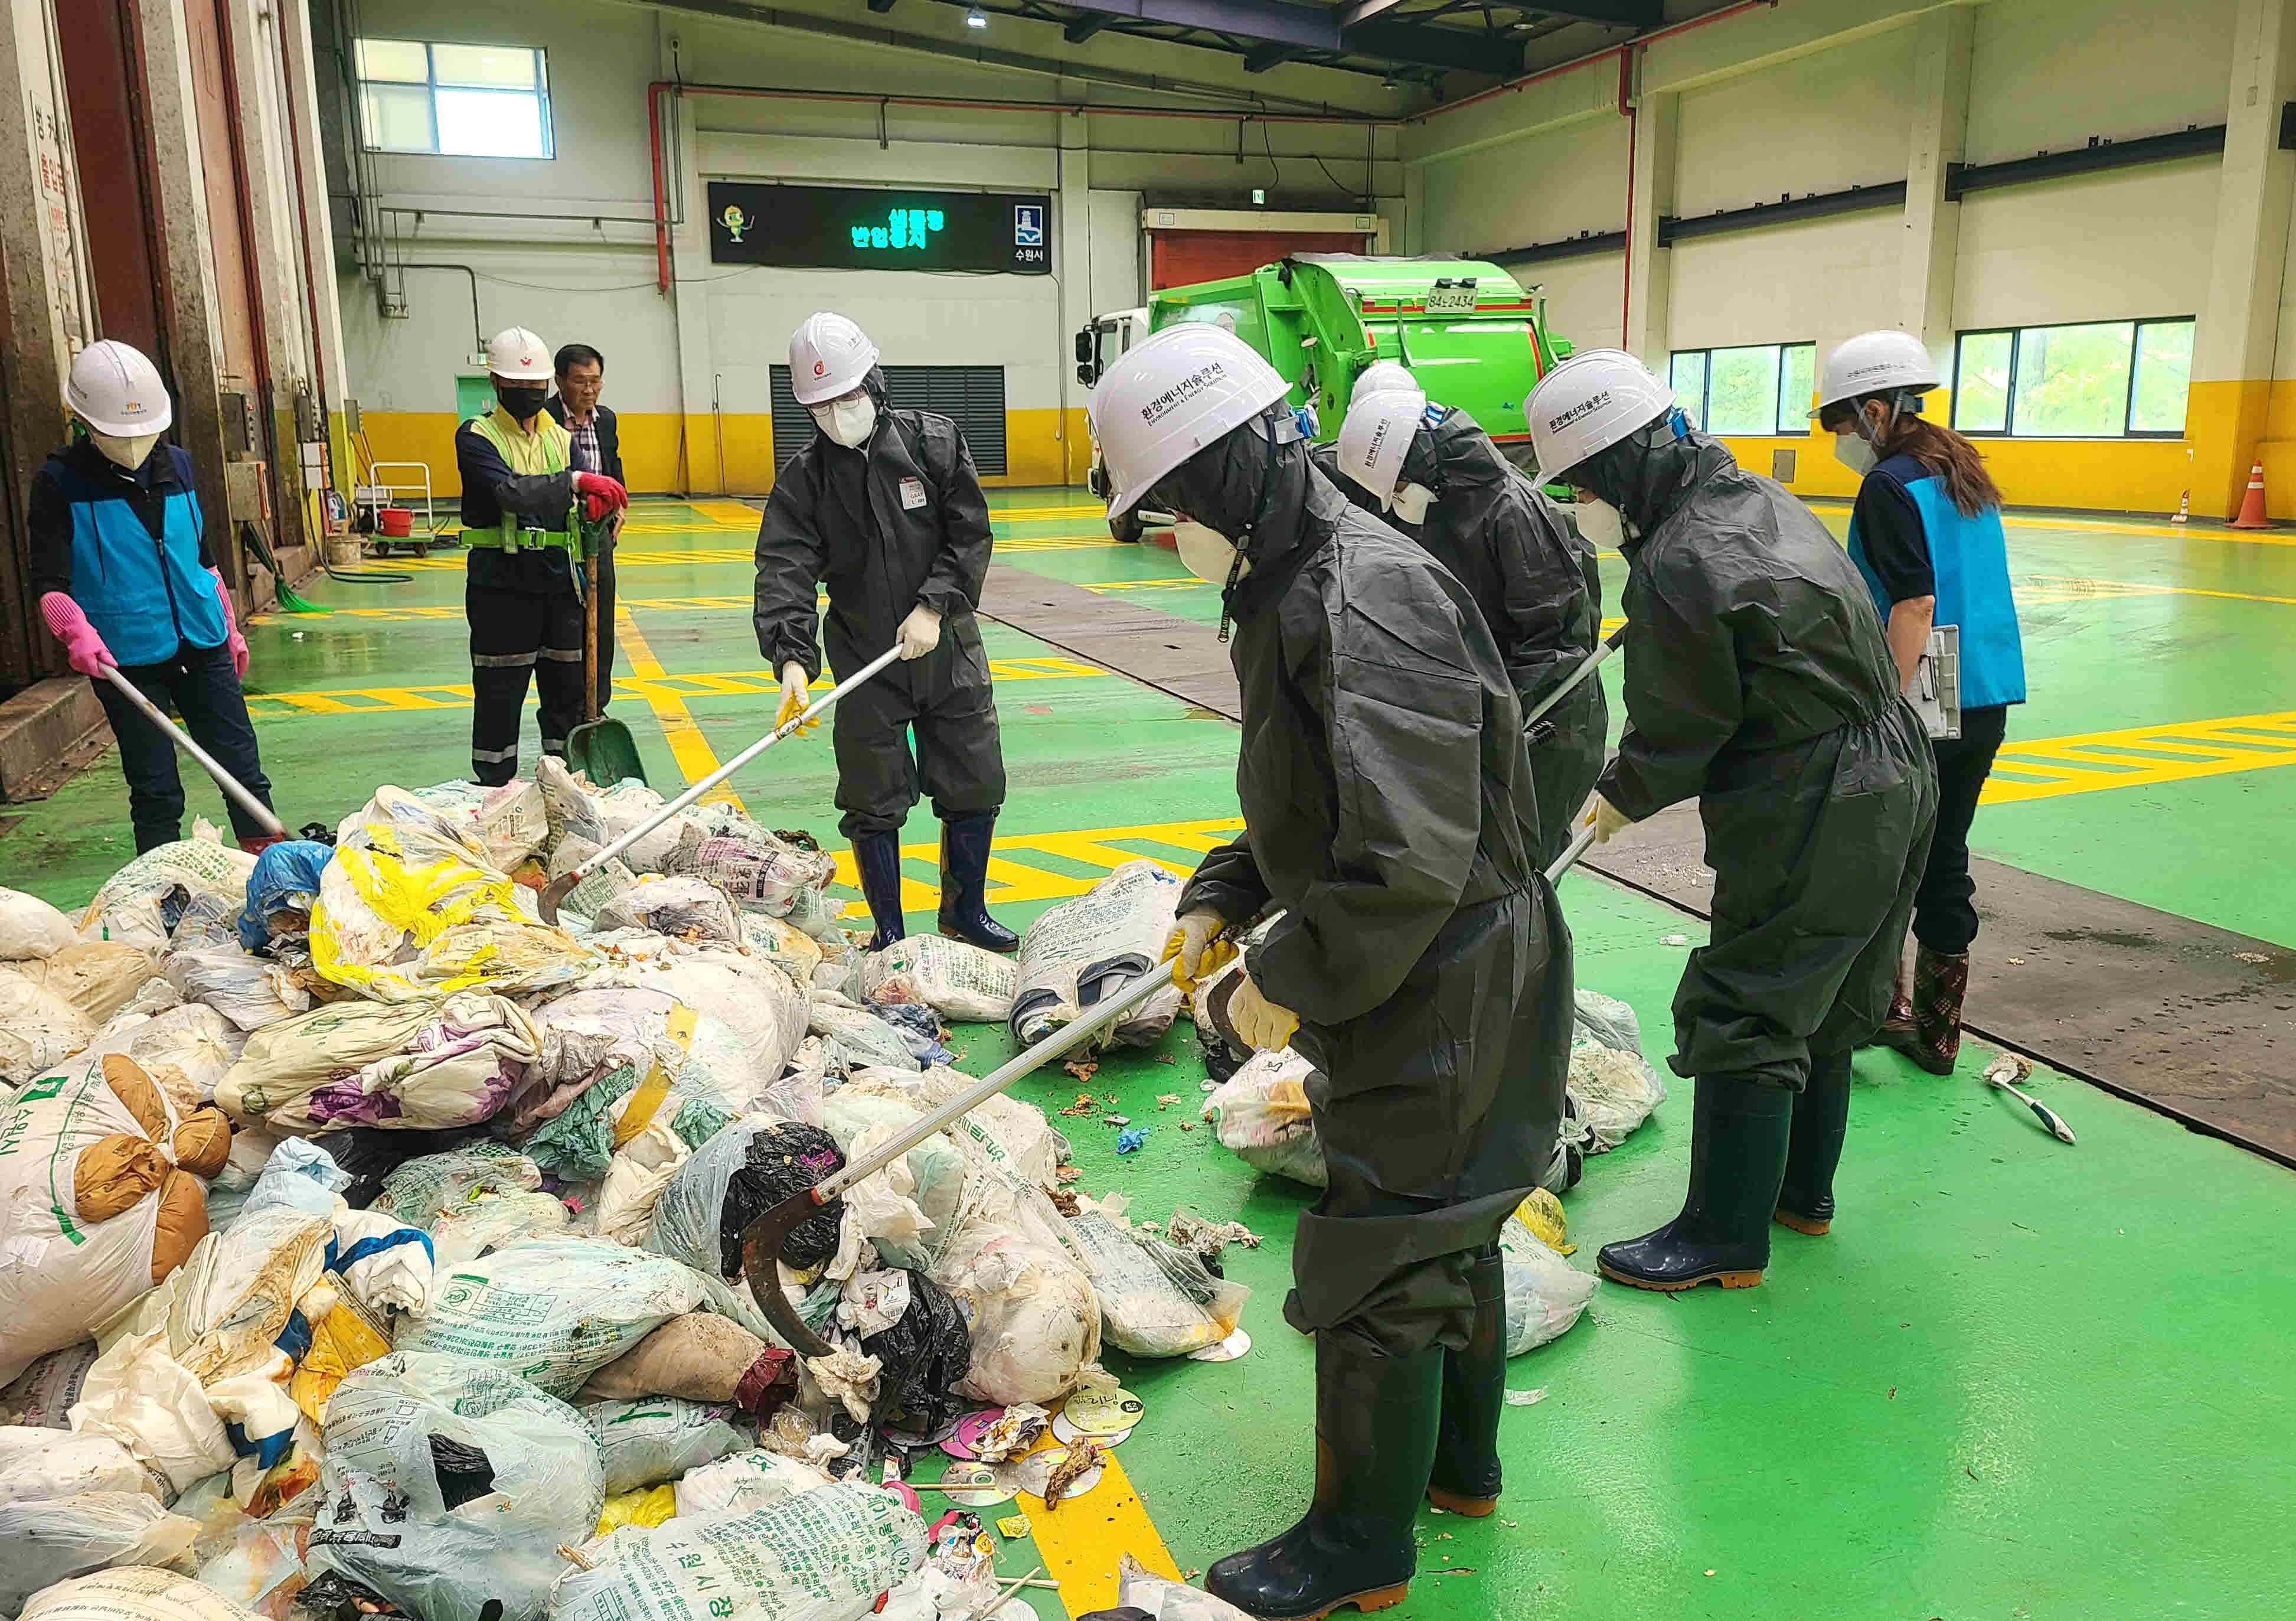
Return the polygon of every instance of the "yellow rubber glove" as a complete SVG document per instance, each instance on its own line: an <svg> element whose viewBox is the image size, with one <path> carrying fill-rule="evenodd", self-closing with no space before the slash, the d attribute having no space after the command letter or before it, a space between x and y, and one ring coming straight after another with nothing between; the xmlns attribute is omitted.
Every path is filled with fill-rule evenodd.
<svg viewBox="0 0 2296 1621"><path fill-rule="evenodd" d="M1258 1051L1277 1051L1288 1046L1300 1027L1297 1015L1290 1009L1267 1000L1247 975L1230 999L1227 1016L1238 1036Z"/></svg>
<svg viewBox="0 0 2296 1621"><path fill-rule="evenodd" d="M777 729L802 712L809 704L809 682L802 665L794 660L783 664L781 674L783 699L777 713L775 726ZM797 735L801 736L816 728L820 723L817 718L799 728Z"/></svg>
<svg viewBox="0 0 2296 1621"><path fill-rule="evenodd" d="M1198 909L1178 917L1165 943L1161 961L1172 963L1172 983L1184 993L1191 993L1201 981L1216 974L1237 955L1237 946L1225 937L1226 924L1217 914Z"/></svg>
<svg viewBox="0 0 2296 1621"><path fill-rule="evenodd" d="M1634 819L1620 810L1598 792L1593 795L1579 821L1580 827L1593 829L1596 846L1605 844L1620 830L1632 824Z"/></svg>

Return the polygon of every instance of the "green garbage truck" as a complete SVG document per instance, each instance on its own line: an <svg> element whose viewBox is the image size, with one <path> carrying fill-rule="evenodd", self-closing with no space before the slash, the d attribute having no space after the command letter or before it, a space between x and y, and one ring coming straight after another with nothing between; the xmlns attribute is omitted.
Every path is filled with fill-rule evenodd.
<svg viewBox="0 0 2296 1621"><path fill-rule="evenodd" d="M1266 357L1292 385L1292 404L1307 410L1319 440L1336 437L1357 376L1376 359L1398 360L1409 366L1431 399L1468 411L1510 457L1529 457L1529 434L1522 407L1535 382L1572 350L1547 329L1542 299L1491 262L1451 259L1300 253L1234 277L1157 291L1145 307L1099 316L1074 335L1078 378L1090 387L1126 350L1152 332L1184 322L1209 320L1226 327ZM1129 515L1111 527L1120 539L1137 539L1142 522ZM1105 495L1105 478L1095 452L1090 488Z"/></svg>

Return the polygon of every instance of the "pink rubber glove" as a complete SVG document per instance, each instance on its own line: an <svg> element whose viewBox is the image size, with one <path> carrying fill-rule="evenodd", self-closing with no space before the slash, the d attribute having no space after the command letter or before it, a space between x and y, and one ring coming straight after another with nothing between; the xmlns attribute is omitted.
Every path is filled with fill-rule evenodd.
<svg viewBox="0 0 2296 1621"><path fill-rule="evenodd" d="M233 660L235 676L243 678L249 666L250 655L248 646L237 627L231 596L217 570L211 568L208 571L215 582L218 599L226 625L226 646Z"/></svg>
<svg viewBox="0 0 2296 1621"><path fill-rule="evenodd" d="M118 662L76 600L62 592L51 591L41 596L40 607L45 624L64 646L71 668L92 679L102 679L104 667L116 667Z"/></svg>

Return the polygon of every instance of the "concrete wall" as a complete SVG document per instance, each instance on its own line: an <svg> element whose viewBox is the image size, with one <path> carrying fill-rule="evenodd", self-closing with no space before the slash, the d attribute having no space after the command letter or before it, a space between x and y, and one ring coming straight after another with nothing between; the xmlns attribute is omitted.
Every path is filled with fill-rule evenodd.
<svg viewBox="0 0 2296 1621"><path fill-rule="evenodd" d="M1400 98L1371 78L1292 66L1247 77L1236 59L1110 35L1070 47L1056 28L996 18L996 45L1061 58L1082 72L1168 75L1173 86L1159 92L1017 70L871 42L841 5L817 8L846 37L813 32L806 8L780 12L792 26L768 26L594 0L480 11L448 0L365 0L363 22L369 36L537 45L547 51L557 157L548 162L383 155L369 169L404 259L469 266L478 278L480 329L525 324L549 341L587 341L607 354L607 400L620 413L626 467L636 489L758 492L771 487L769 366L784 359L788 333L810 310L833 307L858 320L893 362L1004 366L1010 483L1079 479L1085 464L1082 389L1074 381L1070 334L1088 315L1142 300L1142 194L1248 206L1250 188L1267 189L1272 209L1346 209L1367 178L1384 216L1400 218L1404 186L1396 129L1350 116L1383 113ZM1054 274L1033 277L806 270L712 264L700 218L711 178L1045 191L1055 196ZM470 279L434 269L407 276L407 318L385 317L365 276L342 278L346 341L375 455L425 461L440 491L456 489L451 450L457 374L472 372ZM665 102L674 284L657 287L646 86L675 76L694 84L853 93L854 102L693 94ZM1174 116L1250 95L1335 103L1329 122L1248 122L1228 119ZM922 6L897 12L898 32L967 45L961 12ZM1095 104L1083 115L1028 108L881 104L886 93L955 100ZM504 210L503 218L466 218L447 210Z"/></svg>
<svg viewBox="0 0 2296 1621"><path fill-rule="evenodd" d="M2184 440L1987 440L1983 446L2004 487L2018 503L2168 512L2189 488L2195 513L2234 510L2251 456L2266 460L2276 511L2296 516L2296 275L2286 265L2292 159L2276 151L2278 106L2296 95L2286 60L2296 42L2289 0L2201 0L2141 5L2117 0L1878 0L1854 7L1796 4L1747 12L1638 47L1632 86L1649 185L1634 207L1654 239L1657 222L1915 178L1906 204L1687 239L1632 262L1617 251L1528 263L1515 273L1545 284L1554 325L1579 344L1633 341L1657 367L1677 349L1789 341L1830 345L1872 326L1906 326L1949 359L1956 330L2172 315L2198 317L2195 374ZM1628 226L1628 119L1618 113L1619 62L1615 53L1470 104L1428 111L1402 140L1423 242L1488 248L1539 243ZM1955 160L1980 164L2230 122L2226 153L1974 193L1958 203L1921 194ZM1774 448L1798 448L1797 490L1846 495L1853 483L1822 441L1799 436L1733 441L1749 465L1767 469ZM1640 287L1631 324L1621 321L1630 280Z"/></svg>

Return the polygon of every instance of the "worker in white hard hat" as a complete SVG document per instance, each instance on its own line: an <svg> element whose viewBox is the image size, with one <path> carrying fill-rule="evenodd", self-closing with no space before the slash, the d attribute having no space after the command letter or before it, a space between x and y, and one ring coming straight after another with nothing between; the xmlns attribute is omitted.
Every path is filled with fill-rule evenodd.
<svg viewBox="0 0 2296 1621"><path fill-rule="evenodd" d="M598 525L627 506L627 490L615 477L572 465L568 430L545 413L554 372L552 353L534 332L514 326L494 336L487 349L496 407L462 424L455 440L467 557L465 597L474 693L472 745L472 779L484 786L506 784L518 774L522 713L530 678L537 690L542 753L563 756L570 734L584 717L585 591L592 587L578 518Z"/></svg>
<svg viewBox="0 0 2296 1621"><path fill-rule="evenodd" d="M1600 580L1593 549L1579 538L1567 513L1513 466L1468 412L1431 402L1415 386L1362 393L1351 401L1332 454L1343 492L1414 539L1466 587L1484 616L1527 713L1591 656L1600 638ZM1534 859L1544 868L1560 856L1607 756L1608 711L1600 682L1589 679L1573 685L1526 736L1539 814Z"/></svg>
<svg viewBox="0 0 2296 1621"><path fill-rule="evenodd" d="M1157 333L1111 366L1091 396L1091 426L1110 477L1112 516L1144 502L1180 517L1175 542L1189 571L1221 588L1242 709L1237 786L1245 832L1204 857L1183 893L1167 954L1183 990L1224 967L1255 917L1283 909L1266 934L1247 942L1226 1014L1242 1039L1260 1051L1292 1048L1316 1066L1307 1091L1330 1182L1299 1223L1286 1321L1316 1337L1317 1466L1310 1508L1292 1530L1211 1566L1206 1588L1256 1617L1313 1617L1348 1601L1369 1610L1400 1600L1415 1568L1414 1520L1423 1497L1467 1516L1492 1513L1501 1488L1496 1429L1505 1395L1501 1227L1554 1167L1570 1034L1570 940L1551 888L1531 856L1535 803L1513 685L1472 597L1424 551L1349 502L1313 465L1280 374L1233 333L1185 324Z"/></svg>
<svg viewBox="0 0 2296 1621"><path fill-rule="evenodd" d="M1692 952L1675 999L1676 1073L1696 1080L1688 1193L1681 1214L1647 1236L1603 1247L1598 1266L1615 1281L1657 1290L1758 1284L1769 1260L1773 1218L1808 1233L1825 1230L1848 1104L1851 1051L1881 1025L1936 809L1936 778L1921 722L1905 699L1862 579L1826 528L1782 485L1738 467L1726 448L1692 428L1667 387L1621 350L1576 355L1542 378L1525 406L1541 480L1576 488L1581 531L1621 546L1630 568L1624 596L1626 728L1587 815L1598 840L1685 799L1698 799L1713 881L1710 943Z"/></svg>
<svg viewBox="0 0 2296 1621"><path fill-rule="evenodd" d="M1909 993L1902 968L1890 1013L1877 1038L1937 1075L1951 1074L1958 1055L1971 945L1979 931L1967 833L2005 730L2008 707L2027 696L2021 646L2000 514L2001 493L1971 440L1921 415L1921 397L1942 384L1925 344L1903 330L1879 330L1849 339L1830 353L1822 373L1817 419L1835 438L1836 456L1861 477L1848 537L1849 550L1885 621L1887 640L1902 685L1913 690L1933 627L1954 627L1958 680L1958 724L1930 738L1939 775L1939 817L1914 909L1915 970Z"/></svg>
<svg viewBox="0 0 2296 1621"><path fill-rule="evenodd" d="M173 406L153 361L127 343L105 339L80 351L70 368L65 399L78 431L72 442L49 457L31 481L27 515L30 585L45 624L62 644L71 668L90 679L119 745L138 852L179 839L185 802L173 743L103 672L112 667L162 709L174 708L193 738L266 805L270 794L241 685L250 658L231 597L212 555L188 453L166 440ZM276 840L226 795L226 805L242 847L254 852Z"/></svg>
<svg viewBox="0 0 2296 1621"><path fill-rule="evenodd" d="M760 650L783 679L782 722L806 708L809 684L823 672L816 592L825 581L829 600L824 638L832 668L845 675L897 645L901 661L845 696L833 714L838 804L880 948L904 936L900 830L922 790L941 823L939 933L994 951L1015 951L1019 939L986 910L987 863L1007 782L988 663L975 617L993 544L986 499L962 432L944 415L890 407L875 344L847 317L818 311L795 329L789 350L792 391L815 424L814 437L781 467L760 524L756 550L755 621Z"/></svg>

